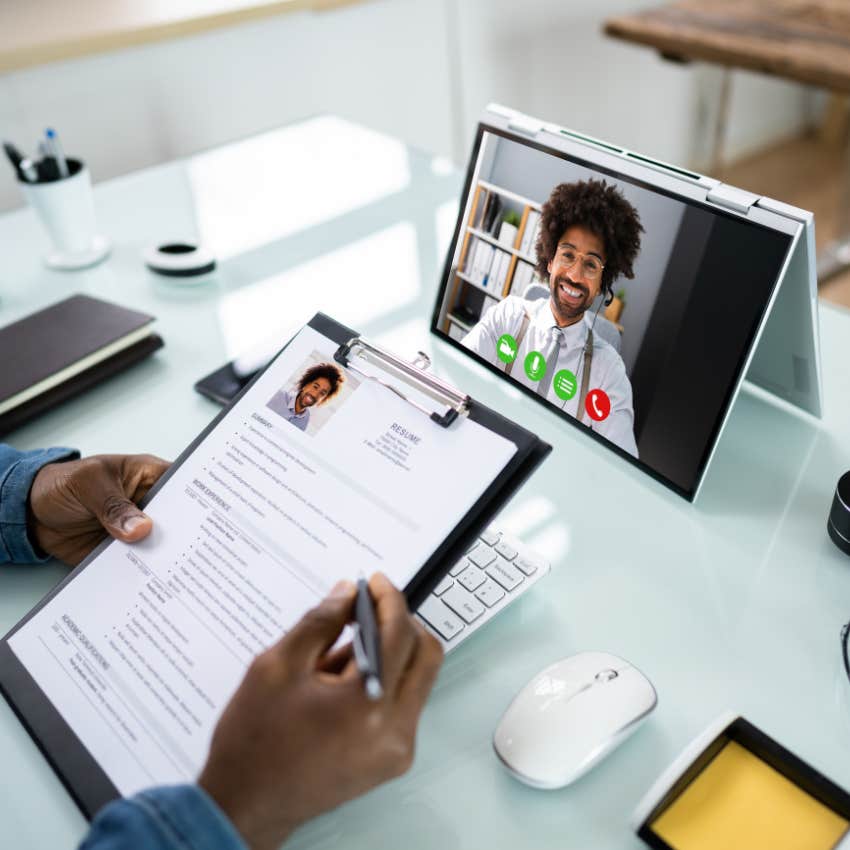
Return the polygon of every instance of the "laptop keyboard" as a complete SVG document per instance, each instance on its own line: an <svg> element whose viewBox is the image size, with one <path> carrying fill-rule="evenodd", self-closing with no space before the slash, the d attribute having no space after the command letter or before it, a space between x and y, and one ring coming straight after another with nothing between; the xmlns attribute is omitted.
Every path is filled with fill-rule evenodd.
<svg viewBox="0 0 850 850"><path fill-rule="evenodd" d="M449 652L524 593L549 572L550 564L522 542L491 528L483 532L477 542L452 568L418 609L416 613L430 631L440 639L445 651Z"/></svg>

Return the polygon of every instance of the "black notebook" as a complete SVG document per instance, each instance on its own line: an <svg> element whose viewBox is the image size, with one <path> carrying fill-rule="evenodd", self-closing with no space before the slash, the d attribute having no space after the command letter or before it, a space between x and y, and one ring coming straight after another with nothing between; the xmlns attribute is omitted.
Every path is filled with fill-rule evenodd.
<svg viewBox="0 0 850 850"><path fill-rule="evenodd" d="M85 295L74 295L0 329L0 362L4 363L0 375L0 435L5 434L45 411L131 365L161 347L164 341L152 330L153 316Z"/></svg>

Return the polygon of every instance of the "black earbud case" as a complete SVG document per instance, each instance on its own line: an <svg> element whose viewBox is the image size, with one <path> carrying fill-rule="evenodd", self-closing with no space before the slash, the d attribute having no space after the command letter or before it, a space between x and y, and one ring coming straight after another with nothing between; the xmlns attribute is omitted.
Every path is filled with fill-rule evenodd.
<svg viewBox="0 0 850 850"><path fill-rule="evenodd" d="M839 480L828 519L827 527L830 538L845 554L850 555L850 472L846 472Z"/></svg>

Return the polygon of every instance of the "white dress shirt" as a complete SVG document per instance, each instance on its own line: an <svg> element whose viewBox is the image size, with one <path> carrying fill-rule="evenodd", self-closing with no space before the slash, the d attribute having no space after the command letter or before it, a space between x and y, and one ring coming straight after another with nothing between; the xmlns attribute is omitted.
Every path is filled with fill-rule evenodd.
<svg viewBox="0 0 850 850"><path fill-rule="evenodd" d="M524 362L528 352L537 350L548 360L553 344L553 327L561 335L560 350L556 364L550 375L562 369L568 369L574 374L580 388L584 361L584 347L589 329L584 319L564 328L558 328L548 299L528 302L516 296L509 296L488 310L462 341L464 345L504 370L506 366L496 355L497 340L506 333L517 339L526 309L531 317L511 373L512 378L536 391L541 382L530 381L525 373ZM599 387L607 393L611 404L610 414L602 421L593 421L585 412L581 422L634 456L638 456L633 430L634 420L631 385L622 359L616 350L595 333L588 391ZM568 402L558 398L552 386L549 376L542 383L549 386L546 398L549 403L575 417L578 411L579 389Z"/></svg>
<svg viewBox="0 0 850 850"><path fill-rule="evenodd" d="M295 426L305 432L309 422L310 416L310 408L305 408L301 413L297 413L295 409L298 394L295 390L291 391L281 389L271 399L266 406Z"/></svg>

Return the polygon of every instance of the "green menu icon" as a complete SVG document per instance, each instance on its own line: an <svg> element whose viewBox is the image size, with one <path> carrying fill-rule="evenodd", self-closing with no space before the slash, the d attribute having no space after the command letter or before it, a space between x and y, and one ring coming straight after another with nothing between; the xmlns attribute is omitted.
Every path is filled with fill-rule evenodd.
<svg viewBox="0 0 850 850"><path fill-rule="evenodd" d="M561 369L555 375L553 381L553 388L556 395L564 401L568 401L575 395L577 388L577 380L575 374L571 371L567 369Z"/></svg>

